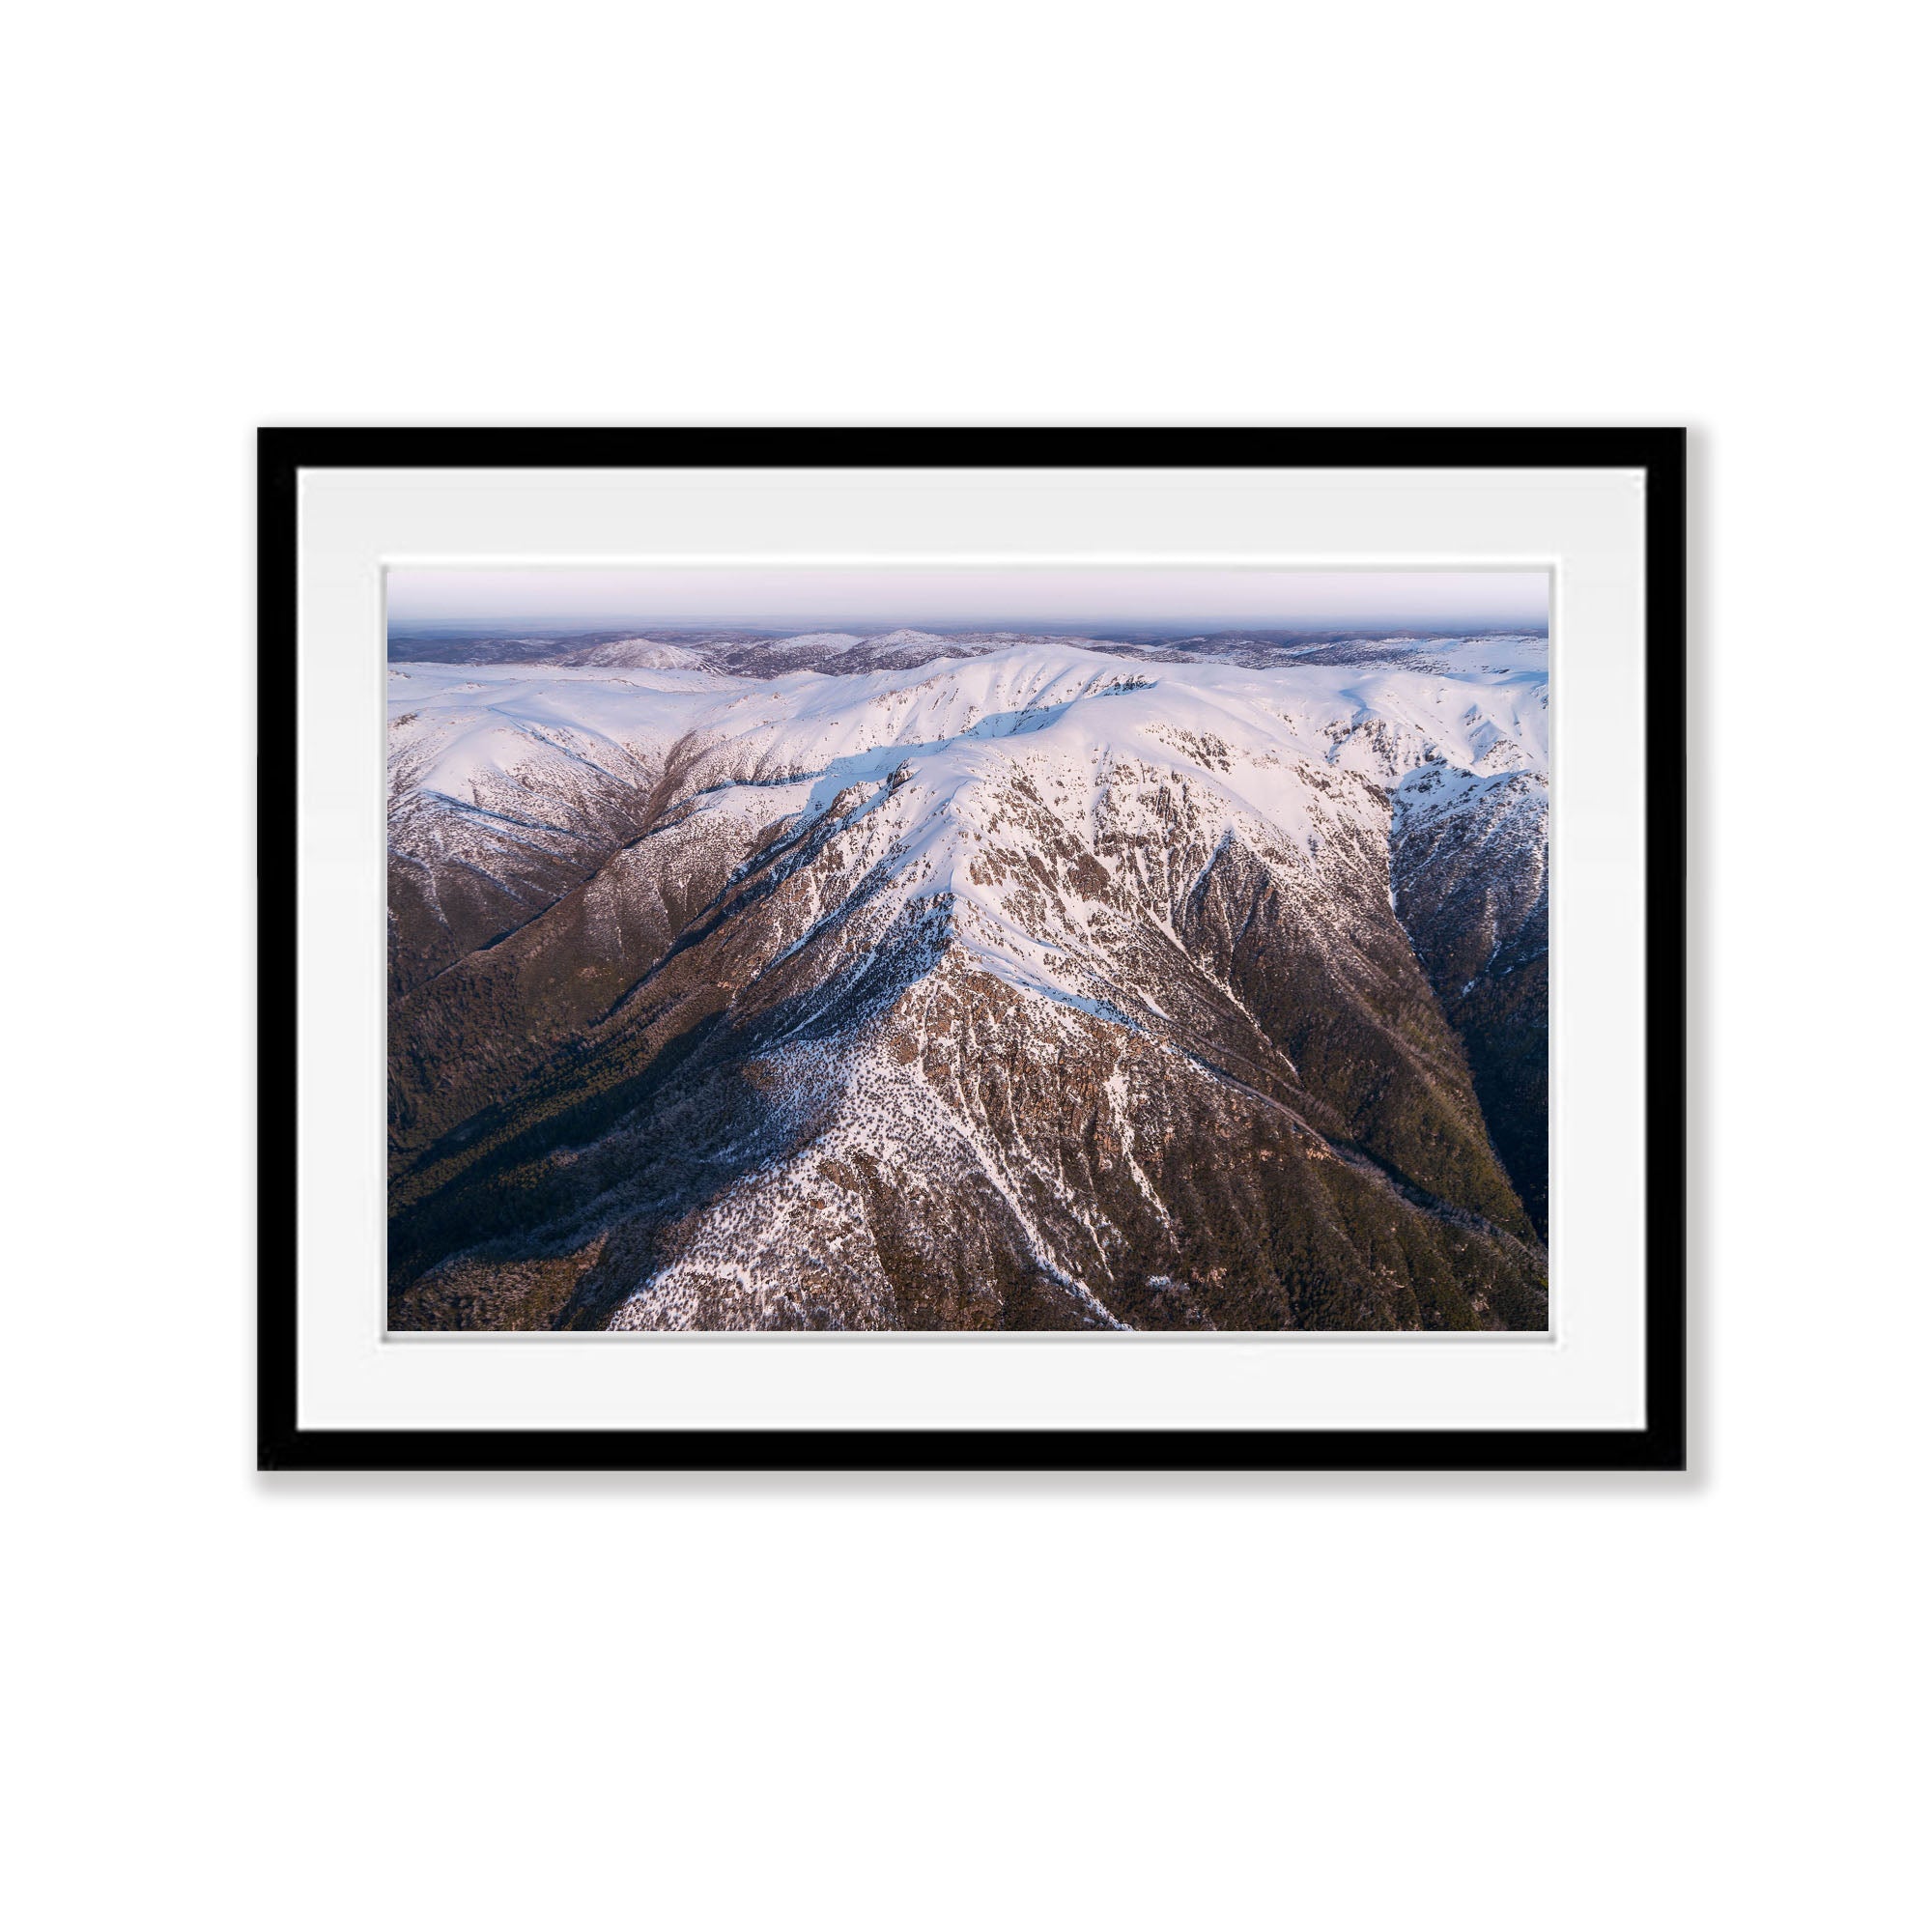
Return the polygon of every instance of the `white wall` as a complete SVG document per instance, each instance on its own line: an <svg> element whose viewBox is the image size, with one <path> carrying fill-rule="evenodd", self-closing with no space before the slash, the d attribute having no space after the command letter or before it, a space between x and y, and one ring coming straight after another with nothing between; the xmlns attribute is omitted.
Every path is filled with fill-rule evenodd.
<svg viewBox="0 0 1932 1932"><path fill-rule="evenodd" d="M12 1769L3 1887L27 1926L755 1925L1885 1926L1907 1922L1909 1841L1922 1829L1923 1260L1924 858L1923 122L1907 8L1408 7L384 5L41 8L11 30L5 487L13 1195L6 1388ZM1696 1473L1687 1480L816 1481L264 1480L251 1473L246 1178L250 433L256 422L1688 422L1695 428Z"/></svg>

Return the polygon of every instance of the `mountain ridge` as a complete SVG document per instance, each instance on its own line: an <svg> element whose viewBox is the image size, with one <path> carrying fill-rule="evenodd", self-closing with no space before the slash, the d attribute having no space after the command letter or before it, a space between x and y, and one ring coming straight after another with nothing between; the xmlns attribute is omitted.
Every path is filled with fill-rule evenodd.
<svg viewBox="0 0 1932 1932"><path fill-rule="evenodd" d="M1036 638L971 658L829 675L813 667L755 680L691 666L392 667L392 985L393 1325L1541 1325L1542 1238L1473 1083L1534 1052L1533 1015L1473 1057L1442 992L1485 929L1520 972L1543 865L1532 799L1547 777L1547 677L1527 662L1448 672L1409 666L1135 668L1114 653ZM1464 828L1491 819L1489 866L1519 888L1483 895ZM1251 1157L1212 1172L1207 1151L1238 1142Z"/></svg>

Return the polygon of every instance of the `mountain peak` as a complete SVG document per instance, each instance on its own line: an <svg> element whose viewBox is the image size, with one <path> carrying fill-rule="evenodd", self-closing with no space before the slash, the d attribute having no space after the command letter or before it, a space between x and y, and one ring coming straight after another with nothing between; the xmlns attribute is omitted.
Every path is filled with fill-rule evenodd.
<svg viewBox="0 0 1932 1932"><path fill-rule="evenodd" d="M392 1320L400 1325L1537 1326L1544 1320L1539 1062L1546 928L1547 672L1499 641L1472 640L1467 661L1128 664L1088 639L984 637L959 643L906 629L729 642L732 658L647 639L605 639L575 664L411 664L391 700Z"/></svg>

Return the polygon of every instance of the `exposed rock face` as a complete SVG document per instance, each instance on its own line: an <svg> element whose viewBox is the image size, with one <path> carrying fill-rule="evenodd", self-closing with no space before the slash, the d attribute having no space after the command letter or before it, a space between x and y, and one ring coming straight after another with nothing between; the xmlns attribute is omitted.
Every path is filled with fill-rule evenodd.
<svg viewBox="0 0 1932 1932"><path fill-rule="evenodd" d="M757 678L643 642L578 665L395 668L392 757L391 1324L397 1326L1093 1328L1542 1327L1548 1316L1542 1225L1545 679L1537 652L1487 639L1419 665L1170 666L1044 639L844 675L856 640L835 636L759 646ZM894 633L871 655L926 648Z"/></svg>
<svg viewBox="0 0 1932 1932"><path fill-rule="evenodd" d="M1463 1043L1491 1136L1540 1236L1548 1236L1548 790L1541 776L1516 771L1474 778L1433 765L1407 779L1398 792L1392 856L1397 906L1450 1023Z"/></svg>

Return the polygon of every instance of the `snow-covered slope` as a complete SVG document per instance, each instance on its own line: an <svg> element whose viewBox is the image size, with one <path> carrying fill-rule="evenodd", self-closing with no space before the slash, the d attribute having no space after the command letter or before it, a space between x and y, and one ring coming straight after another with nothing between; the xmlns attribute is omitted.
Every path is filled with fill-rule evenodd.
<svg viewBox="0 0 1932 1932"><path fill-rule="evenodd" d="M1471 1049L1442 1007L1537 957L1548 697L1538 639L1452 640L1366 663L1124 662L1121 651L1041 639L934 660L920 634L840 637L789 639L811 667L753 678L639 644L615 664L391 667L391 809L398 1321L642 1325L1274 1325L1540 1321L1540 1247L1471 1081ZM1240 1224L1275 1229L1301 1259L1259 1260ZM835 674L828 664L899 651L920 661ZM1384 1209L1406 1234L1386 1256L1366 1228ZM1232 1138L1235 1171L1216 1175L1209 1150Z"/></svg>

